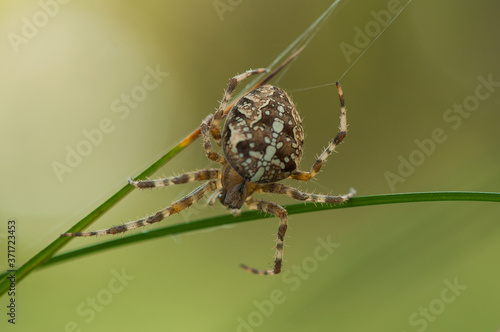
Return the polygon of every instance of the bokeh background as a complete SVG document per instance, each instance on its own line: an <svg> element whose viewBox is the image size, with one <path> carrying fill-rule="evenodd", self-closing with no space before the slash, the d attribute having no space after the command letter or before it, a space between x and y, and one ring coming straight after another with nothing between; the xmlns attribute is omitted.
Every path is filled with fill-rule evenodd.
<svg viewBox="0 0 500 332"><path fill-rule="evenodd" d="M77 259L34 272L19 284L16 327L6 323L6 295L0 301L2 330L39 331L284 331L497 331L500 327L500 265L500 205L492 203L462 202L434 202L345 209L290 216L285 253L285 275L274 277L253 276L238 269L239 262L263 268L271 264L277 219L268 219L148 241ZM265 67L329 7L332 1L161 1L38 1L2 1L0 6L1 70L0 172L1 270L5 270L7 218L16 218L18 227L17 262L22 264L64 232L177 143L216 108L229 78L250 68ZM382 11L402 8L407 1L381 0L371 1L351 0L342 2L277 84L289 92L300 110L307 135L303 168L308 169L314 158L335 134L338 123L338 100L333 83L341 77L348 110L349 135L314 182L299 185L303 190L338 194L356 188L359 195L442 190L500 191L500 85L494 82L486 89L480 78L500 83L498 2L413 0L380 36L357 37L358 31L381 28ZM193 184L154 191L133 192L91 227L97 230L141 217L160 209L195 188ZM198 140L160 170L159 177L210 166ZM227 213L220 205L208 208L202 203L156 227ZM58 173L53 166L66 164L69 151L81 148L86 154ZM63 251L101 242L106 238L73 240ZM148 79L150 90L141 89L146 75L155 70L161 72L156 84ZM94 133L94 144L88 145L85 133ZM138 98L127 103L124 96L134 92ZM334 242L328 251L320 243ZM350 56L343 49L358 47ZM441 135L429 144L435 130ZM293 201L274 197L280 203Z"/></svg>

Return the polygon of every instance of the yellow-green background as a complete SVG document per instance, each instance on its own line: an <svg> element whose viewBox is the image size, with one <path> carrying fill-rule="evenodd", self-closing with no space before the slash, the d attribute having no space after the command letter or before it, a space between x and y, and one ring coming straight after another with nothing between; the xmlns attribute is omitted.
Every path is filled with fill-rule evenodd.
<svg viewBox="0 0 500 332"><path fill-rule="evenodd" d="M282 277L258 277L239 270L238 263L264 268L271 264L277 219L267 219L212 230L153 240L74 260L33 273L18 285L17 331L63 331L72 321L83 331L236 331L240 320L255 319L253 331L496 331L500 328L500 206L494 203L440 202L367 207L290 216L284 268L300 285L287 283ZM15 53L7 34L21 32L24 16L29 20L41 9L38 1L3 1L0 7L0 154L1 271L5 269L6 220L16 218L18 233L17 260L19 266L92 210L197 126L206 115L214 111L230 76L252 68L266 66L331 5L329 1L235 1L221 21L211 1L75 1L59 5L58 13ZM348 108L349 135L314 182L299 185L304 191L344 193L354 186L360 196L393 192L384 177L386 171L397 173L399 155L406 158L417 149L414 141L429 138L434 128L442 128L448 137L408 178L395 186L395 192L447 190L500 191L500 87L495 90L456 130L443 120L443 113L474 93L480 76L500 82L498 4L492 1L442 1L414 0L341 80ZM302 115L307 136L303 166L306 170L337 130L338 99L333 85L307 90L302 89L335 82L350 65L340 50L341 42L353 44L357 28L375 20L370 12L386 9L389 2L352 0L344 1L278 83L291 94ZM91 227L97 230L141 217L162 208L193 188L193 184L154 191L135 191ZM89 155L59 182L51 166L54 161L64 162L67 146L74 147L85 138L81 131L95 129L103 118L111 119L115 127ZM170 75L122 121L110 110L112 102L141 83L147 68L158 66ZM90 320L76 309L89 299L106 293L115 271L124 271L135 278ZM409 318L421 308L438 305L447 280L468 286L424 327L411 325ZM174 174L210 166L198 141L165 166L157 176ZM292 268L312 261L320 237L341 245L306 276L299 277ZM227 212L219 205L205 209L203 203L163 222L163 226ZM278 292L282 301L266 315L258 314L257 305L268 302ZM0 309L2 331L14 329L6 320L7 296L2 296ZM65 250L107 240L82 238L73 240ZM291 200L271 198L285 204Z"/></svg>

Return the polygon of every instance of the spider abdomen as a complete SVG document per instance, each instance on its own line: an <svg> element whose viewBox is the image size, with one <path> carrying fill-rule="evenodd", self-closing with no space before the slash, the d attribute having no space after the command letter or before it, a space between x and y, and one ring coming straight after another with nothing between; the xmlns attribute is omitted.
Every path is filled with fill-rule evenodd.
<svg viewBox="0 0 500 332"><path fill-rule="evenodd" d="M299 115L292 101L285 91L274 86L266 85L249 92L236 103L228 115L222 135L222 146L226 159L239 175L249 182L256 183L264 183L275 182L288 177L298 166L302 156L304 135Z"/></svg>

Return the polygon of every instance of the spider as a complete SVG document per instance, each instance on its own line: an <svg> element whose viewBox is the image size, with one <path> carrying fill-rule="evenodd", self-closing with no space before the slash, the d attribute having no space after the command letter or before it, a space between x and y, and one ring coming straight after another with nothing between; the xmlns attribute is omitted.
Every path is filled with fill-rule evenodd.
<svg viewBox="0 0 500 332"><path fill-rule="evenodd" d="M163 179L135 181L129 178L129 183L139 189L168 186L198 181L206 182L168 207L148 217L103 230L77 233L65 233L61 235L76 237L123 233L130 230L162 221L166 217L179 212L195 203L211 191L215 192L209 200L210 206L218 198L221 204L237 214L244 205L251 209L269 213L279 218L274 265L272 269L264 270L252 268L242 264L241 267L248 272L261 275L274 275L280 273L282 269L284 241L288 223L287 210L281 206L271 201L255 199L252 194L260 193L283 194L300 201L334 204L343 203L355 194L353 188L347 195L337 196L310 194L277 182L286 178L302 181L309 181L319 172L324 162L346 135L347 130L346 113L343 94L340 84L336 83L338 93L340 100L340 127L338 133L313 164L310 171L300 171L298 167L302 157L304 135L300 117L292 101L285 91L273 85L263 85L248 92L237 101L228 114L222 132L219 126L237 85L249 76L265 72L264 67L246 72L231 78L219 107L214 115L209 115L200 125L204 148L208 158L221 165L221 169L205 169ZM213 150L212 140L223 150L223 155Z"/></svg>

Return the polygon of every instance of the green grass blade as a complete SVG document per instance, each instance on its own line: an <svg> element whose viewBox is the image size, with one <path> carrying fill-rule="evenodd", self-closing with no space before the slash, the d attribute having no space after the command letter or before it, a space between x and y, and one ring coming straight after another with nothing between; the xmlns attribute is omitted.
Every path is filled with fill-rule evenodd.
<svg viewBox="0 0 500 332"><path fill-rule="evenodd" d="M69 237L59 237L51 243L19 268L16 272L16 284L17 284L36 268L44 264L59 250L70 241L74 238ZM99 206L67 231L68 232L79 232L84 230L102 215L110 209L133 190L133 186L127 184L111 197ZM160 158L137 177L138 178L142 178L150 176L181 151L185 148L184 140ZM10 280L3 278L5 276L2 273L0 284L0 296L4 294L8 289L10 285Z"/></svg>
<svg viewBox="0 0 500 332"><path fill-rule="evenodd" d="M151 231L111 240L91 246L79 249L56 256L45 261L43 266L47 266L90 254L125 245L166 236L226 225L239 223L273 216L263 214L256 211L247 211L236 217L230 214L202 219L200 220L163 227ZM290 215L304 213L342 208L368 206L386 204L406 203L440 201L469 201L500 202L500 193L474 192L444 192L433 192L411 193L392 194L356 197L341 205L316 205L312 203L303 204L305 203L293 204L285 207ZM4 277L4 272L0 277Z"/></svg>
<svg viewBox="0 0 500 332"><path fill-rule="evenodd" d="M302 43L302 47L271 72L266 75L262 78L261 75L254 78L246 87L255 87L265 83L283 69L285 65L297 56L314 35L313 33L308 39L303 38L317 26L326 20L327 15L322 15L319 19L314 22L308 30L302 34L284 51L274 60L268 68L270 69L296 46ZM58 238L37 254L17 270L16 275L16 281L19 282L27 276L33 270L47 262L52 256L73 238ZM133 190L132 186L126 185L120 190L67 231L68 233L73 232L81 232ZM198 128L137 177L136 179L141 179L151 175L196 139L200 133ZM9 280L0 277L0 296L4 294L8 289L10 284ZM339 1L335 1L326 12L331 12L337 5ZM242 89L236 96L235 100L245 93L246 89ZM233 105L235 101L229 107Z"/></svg>
<svg viewBox="0 0 500 332"><path fill-rule="evenodd" d="M54 241L19 268L16 272L16 282L18 283L28 275L31 271L47 262L52 256L72 239L71 237L58 238ZM67 233L80 232L85 229L110 209L134 189L134 186L126 185L106 201L68 230ZM190 134L172 149L154 163L138 176L136 180L150 176L180 152L187 146L196 140L200 133L200 129L198 128ZM303 50L303 46L275 69L262 78L258 76L249 83L255 87L265 83L283 69L285 65L295 58ZM9 280L0 278L0 296L4 294L8 289L10 284ZM246 91L244 90L240 91L235 99L236 100ZM229 109L234 103L234 101L229 106ZM285 51L279 57L284 56Z"/></svg>

